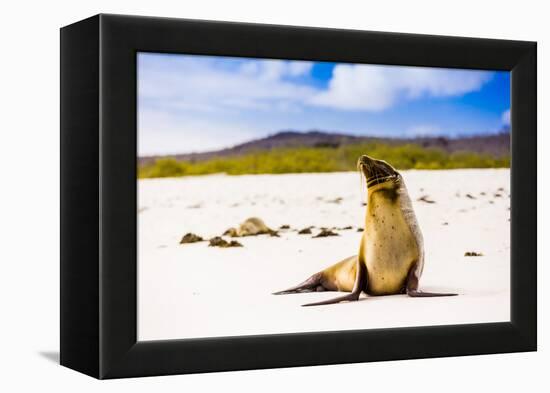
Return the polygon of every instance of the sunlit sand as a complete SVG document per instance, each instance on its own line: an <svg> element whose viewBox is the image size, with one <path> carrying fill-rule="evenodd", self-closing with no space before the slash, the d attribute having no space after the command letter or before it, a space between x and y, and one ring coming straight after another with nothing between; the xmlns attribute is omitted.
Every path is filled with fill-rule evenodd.
<svg viewBox="0 0 550 393"><path fill-rule="evenodd" d="M330 292L275 296L271 293L297 284L316 272L344 258L357 253L361 233L356 230L363 227L365 207L361 205L367 195L361 188L359 174L351 172L339 173L229 176L224 175L138 180L138 335L140 340L147 340L269 334L510 321L510 228L509 169L467 169L463 170L402 171L425 239L426 261L420 287L426 291L459 293L455 298L410 298L404 295L377 297L362 296L359 302L304 308L301 304L334 297L336 293ZM261 217L272 230L288 224L291 229L279 231L280 237L264 235L236 239L244 246L240 248L209 247L207 242L179 245L180 240L188 231L209 239L253 216ZM315 238L321 227L334 228L340 236ZM312 235L300 235L296 231L313 225ZM465 257L465 252L477 252L483 256Z"/></svg>

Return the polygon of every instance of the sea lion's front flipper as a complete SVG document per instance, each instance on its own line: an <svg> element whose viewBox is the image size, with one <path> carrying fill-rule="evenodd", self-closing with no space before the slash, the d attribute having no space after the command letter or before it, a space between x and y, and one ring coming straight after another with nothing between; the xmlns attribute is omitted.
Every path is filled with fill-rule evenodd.
<svg viewBox="0 0 550 393"><path fill-rule="evenodd" d="M418 290L418 285L419 281L417 276L416 269L417 266L415 262L411 268L408 275L407 279L406 288L406 292L409 297L435 297L454 296L459 295L454 293L437 293L425 292Z"/></svg>
<svg viewBox="0 0 550 393"><path fill-rule="evenodd" d="M362 291L366 288L367 276L366 265L359 259L361 258L356 258L357 269L356 270L356 276L354 286L352 291L350 294L327 300L319 302L304 304L303 307L311 306L326 305L339 303L345 301L357 301Z"/></svg>

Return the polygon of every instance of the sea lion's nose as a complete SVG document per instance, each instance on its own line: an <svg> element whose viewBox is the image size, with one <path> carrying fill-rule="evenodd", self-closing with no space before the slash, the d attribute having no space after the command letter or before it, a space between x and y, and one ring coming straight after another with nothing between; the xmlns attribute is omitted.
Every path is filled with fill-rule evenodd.
<svg viewBox="0 0 550 393"><path fill-rule="evenodd" d="M359 160L359 162L365 164L369 162L370 160L371 162L371 158L366 155L362 155Z"/></svg>

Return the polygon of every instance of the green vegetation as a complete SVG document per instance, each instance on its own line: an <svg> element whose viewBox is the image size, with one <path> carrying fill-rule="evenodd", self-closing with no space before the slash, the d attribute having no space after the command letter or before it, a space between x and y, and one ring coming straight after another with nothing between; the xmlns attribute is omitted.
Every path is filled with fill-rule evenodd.
<svg viewBox="0 0 550 393"><path fill-rule="evenodd" d="M173 177L219 173L226 173L230 175L253 174L275 174L290 173L352 171L356 169L356 163L359 156L365 153L376 158L385 160L398 169L445 169L468 168L492 168L509 167L510 163L509 157L492 157L488 155L466 152L447 153L443 150L432 148L425 148L413 144L397 146L393 146L382 144L364 144L362 145L345 145L335 148L326 147L314 148L293 148L254 152L239 156L215 158L198 162L178 161L172 158L162 158L151 164L140 166L138 173L140 178Z"/></svg>

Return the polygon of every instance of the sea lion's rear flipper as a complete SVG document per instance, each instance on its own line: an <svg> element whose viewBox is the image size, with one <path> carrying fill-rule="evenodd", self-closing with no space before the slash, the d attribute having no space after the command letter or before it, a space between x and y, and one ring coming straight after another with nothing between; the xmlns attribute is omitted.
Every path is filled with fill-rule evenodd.
<svg viewBox="0 0 550 393"><path fill-rule="evenodd" d="M321 283L322 271L313 275L303 282L295 286L282 291L274 292L273 295L279 295L299 293L312 292L318 291L318 287L323 288Z"/></svg>
<svg viewBox="0 0 550 393"><path fill-rule="evenodd" d="M335 304L338 303L346 301L354 301L358 300L360 293L360 292L356 293L352 292L350 294L331 299L324 301L305 304L301 305L304 307L323 305Z"/></svg>
<svg viewBox="0 0 550 393"><path fill-rule="evenodd" d="M452 296L456 296L459 294L451 293L436 293L426 292L415 290L407 290L407 295L410 297L437 297Z"/></svg>
<svg viewBox="0 0 550 393"><path fill-rule="evenodd" d="M357 301L361 293L366 287L367 280L367 276L366 265L361 262L359 258L356 258L357 269L356 270L356 276L354 286L352 291L350 294L327 300L319 302L304 304L303 307L313 306L334 304L346 301Z"/></svg>
<svg viewBox="0 0 550 393"><path fill-rule="evenodd" d="M438 293L424 292L419 290L418 287L419 280L416 271L416 263L411 268L408 275L407 279L406 288L406 292L409 297L435 297L454 296L459 295L454 293Z"/></svg>

